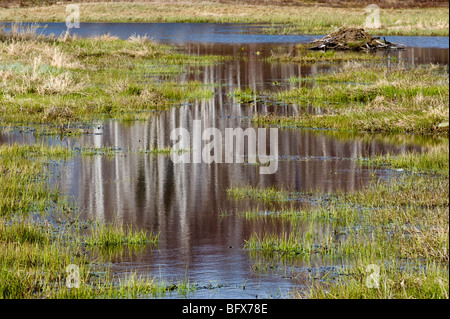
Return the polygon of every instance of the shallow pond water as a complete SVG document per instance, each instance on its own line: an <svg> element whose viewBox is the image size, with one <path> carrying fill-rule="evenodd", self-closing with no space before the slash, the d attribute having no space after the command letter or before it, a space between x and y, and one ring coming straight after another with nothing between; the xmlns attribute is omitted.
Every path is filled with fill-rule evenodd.
<svg viewBox="0 0 450 319"><path fill-rule="evenodd" d="M175 164L168 156L147 154L138 151L158 147L173 146L170 136L172 129L182 126L192 133L194 120L201 120L202 128L214 127L224 132L225 128L252 127L250 120L254 113L297 115L307 112L323 112L319 108L294 105L278 105L269 100L253 101L241 104L230 93L236 89L273 90L287 89L296 85L287 81L288 77L313 74L336 67L327 63L304 65L289 63L271 63L263 60L274 50L286 51L294 50L295 43L309 41L312 37L262 35L257 33L258 27L242 25L189 24L83 24L76 32L83 36L99 35L107 32L125 38L132 34L150 33L154 39L179 46L180 50L193 54L218 54L233 56L231 60L176 76L181 80L196 80L208 85L215 84L214 97L179 106L168 111L150 113L147 119L129 123L113 120L97 121L90 134L77 137L39 137L14 131L0 134L0 143L32 143L43 141L50 144L61 144L73 147L114 147L120 151L111 156L76 157L66 163L55 167L55 183L77 203L82 217L103 221L121 220L160 233L160 244L156 247L115 257L112 261L112 271L118 274L135 271L171 281L187 278L201 288L190 295L196 298L286 298L294 288L301 288L303 284L284 270L265 272L254 269L259 259L242 248L244 243L253 233L289 231L289 226L278 220L248 220L242 217L242 212L251 208L272 209L264 204L247 201L236 201L227 197L227 187L249 185L265 187L274 186L300 192L314 190L327 192L357 190L369 182L372 172L356 163L357 158L389 153L394 154L414 150L419 151L434 141L430 138L405 135L350 134L319 130L281 128L278 135L279 155L278 169L275 174L261 175L257 165L232 163L212 164ZM448 64L448 42L440 38L413 38L401 37L392 41L404 43L408 41L417 45L404 51L391 53L406 63L435 63ZM324 271L340 265L337 260L314 259L295 262L296 271L306 271L312 267ZM49 24L47 32L60 33L65 24ZM379 170L374 178L387 178L396 172ZM318 223L317 228L324 232L328 232L327 226ZM171 298L182 297L172 293ZM298 203L310 206L315 203Z"/></svg>

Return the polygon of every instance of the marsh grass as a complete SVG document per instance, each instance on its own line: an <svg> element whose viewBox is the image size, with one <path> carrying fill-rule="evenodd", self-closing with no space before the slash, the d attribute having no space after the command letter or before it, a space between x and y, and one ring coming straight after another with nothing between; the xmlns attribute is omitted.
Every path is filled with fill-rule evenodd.
<svg viewBox="0 0 450 319"><path fill-rule="evenodd" d="M188 149L182 149L174 151L173 147L166 146L168 147L158 147L147 149L139 149L138 151L139 153L155 155L164 155L169 156L172 152L176 152L177 154L181 154L186 152L190 152L190 150Z"/></svg>
<svg viewBox="0 0 450 319"><path fill-rule="evenodd" d="M260 199L266 202L277 202L288 201L290 193L284 190L279 190L274 187L264 188L259 188L251 186L245 186L243 187L231 187L227 189L227 195L236 199L239 200L247 198L254 199Z"/></svg>
<svg viewBox="0 0 450 319"><path fill-rule="evenodd" d="M360 161L361 165L393 169L401 167L404 171L386 180L374 180L361 190L347 192L339 191L329 194L314 194L317 198L315 207L311 207L310 215L301 213L298 209L284 209L278 214L270 214L270 218L289 221L293 228L289 232L253 234L245 242L244 248L265 258L265 263L256 265L256 268L270 271L266 266L275 260L293 259L310 260L318 257L330 260L346 260L347 275L340 275L334 279L323 278L312 285L310 291L296 291L296 297L307 298L448 298L449 222L448 142L444 141L422 153L407 153L394 156L378 156L367 161ZM381 267L381 279L379 289L370 289L364 284L367 277L366 266L374 263ZM257 209L243 213L248 218L261 218ZM315 211L327 212L325 219L315 219ZM299 218L310 225L302 228L295 227ZM330 226L325 230L319 226L319 222Z"/></svg>
<svg viewBox="0 0 450 319"><path fill-rule="evenodd" d="M113 275L104 261L116 257L117 249L126 247L132 253L134 248L155 245L159 242L159 235L133 229L131 225L125 226L117 222L110 224L96 224L80 221L75 215L76 206L70 208L64 195L59 193L56 187L48 183L49 171L47 167L49 161L62 160L74 155L75 151L59 146L5 144L0 146L0 179L1 183L0 194L0 298L14 299L33 298L127 298L147 296L156 297L165 296L173 292L185 297L196 290L196 286L187 279L182 279L171 282L164 280L138 278L126 281ZM67 288L66 283L68 274L65 268L71 264L79 266L80 288ZM35 216L41 216L42 221L34 220ZM99 258L95 259L99 254L104 254Z"/></svg>
<svg viewBox="0 0 450 319"><path fill-rule="evenodd" d="M83 156L102 156L109 157L116 156L117 154L131 151L128 149L124 149L116 147L110 147L106 146L104 147L91 147L75 148L71 148L70 150L74 155L79 154Z"/></svg>
<svg viewBox="0 0 450 319"><path fill-rule="evenodd" d="M129 245L134 245L157 244L159 240L159 234L149 234L143 230L134 230L131 225L124 227L122 223L115 222L109 225L98 224L93 229L90 237L87 237L84 242L88 246L98 246L105 247Z"/></svg>
<svg viewBox="0 0 450 319"><path fill-rule="evenodd" d="M135 273L134 273L119 281L119 287L118 294L133 298L149 295L155 297L165 296L174 292L181 296L187 297L191 293L196 290L196 285L191 283L188 278L181 279L170 282L163 279L159 280L155 277L150 278L148 277L139 276Z"/></svg>
<svg viewBox="0 0 450 319"><path fill-rule="evenodd" d="M308 81L314 81L317 85L311 88L302 86L289 90L272 93L273 98L279 101L290 103L298 103L306 105L310 103L327 109L326 114L304 114L296 116L254 115L252 120L255 125L267 126L272 125L288 127L325 128L347 131L403 133L442 134L448 133L448 106L449 98L448 75L444 68L436 65L429 65L409 67L399 64L391 68L380 66L365 65L353 62L345 64L335 72L304 78Z"/></svg>
<svg viewBox="0 0 450 319"><path fill-rule="evenodd" d="M65 266L75 261L83 270L86 262L83 256L74 257L70 246L64 245L65 239L49 223L39 224L28 218L31 214L44 213L49 209L58 209L58 202L64 202L64 198L55 187L50 187L47 182L48 178L47 164L50 159L59 160L66 158L70 155L69 151L61 147L48 147L41 145L15 145L0 145L0 179L1 183L0 194L0 294L1 298L32 298L33 296L46 294L52 285L56 285L65 279Z"/></svg>
<svg viewBox="0 0 450 319"><path fill-rule="evenodd" d="M0 156L4 161L8 161L12 159L31 159L35 158L48 159L50 158L55 159L63 159L67 157L71 156L71 151L67 148L59 145L50 147L43 144L24 145L16 144L7 145L3 143L0 147ZM14 163L8 163L12 165Z"/></svg>
<svg viewBox="0 0 450 319"><path fill-rule="evenodd" d="M353 268L353 275L334 282L322 282L313 284L308 293L296 293L295 297L301 298L322 299L410 299L414 298L427 299L448 299L448 282L449 284L448 272L435 264L419 265L419 271L411 267L403 269L395 265L385 266L381 263L380 274L380 281L378 287L370 288L366 285L367 272L365 270L367 265L367 261Z"/></svg>
<svg viewBox="0 0 450 319"><path fill-rule="evenodd" d="M38 28L38 24L29 24L13 23L8 26L8 32L5 25L0 25L0 41L4 42L5 41L21 41L38 40L46 38L37 32Z"/></svg>
<svg viewBox="0 0 450 319"><path fill-rule="evenodd" d="M61 146L46 146L42 144L26 145L12 144L12 145L0 145L0 181L2 186L0 189L0 216L8 216L16 214L49 211L57 208L59 202L65 203L65 199L56 186L52 187L48 184L49 174L49 166L54 165L59 161L66 161L78 154L85 156L90 156L98 154L106 155L116 153L115 149L104 148L92 149L82 149L76 150Z"/></svg>
<svg viewBox="0 0 450 319"><path fill-rule="evenodd" d="M170 155L172 150L172 147L166 147L162 148L156 147L157 148L143 149L139 149L139 153L155 155Z"/></svg>
<svg viewBox="0 0 450 319"><path fill-rule="evenodd" d="M306 232L301 234L296 233L284 234L280 236L272 234L266 234L261 238L257 235L252 235L249 239L245 241L244 249L255 250L265 253L275 253L293 255L308 256L308 257L315 253L326 254L331 250L330 246L332 243L331 237L329 237L320 245L314 243L313 238L314 235L310 232Z"/></svg>
<svg viewBox="0 0 450 319"><path fill-rule="evenodd" d="M383 60L382 58L372 53L354 52L341 52L332 50L326 51L314 51L308 50L308 46L302 45L297 45L295 54L289 53L280 53L272 51L270 56L264 59L270 62L278 61L282 62L305 63L316 63L320 62L335 63L339 63L353 61L372 61L374 62Z"/></svg>
<svg viewBox="0 0 450 319"><path fill-rule="evenodd" d="M0 220L0 241L6 242L23 243L29 243L48 244L53 237L52 232L51 226L47 224L46 227L41 225L37 225L25 220L15 220L8 222L5 220Z"/></svg>
<svg viewBox="0 0 450 319"><path fill-rule="evenodd" d="M86 246L82 244L78 245L82 250L84 246L85 247L89 247L89 251L91 256L96 256L93 258L96 262L100 263L121 262L125 260L129 260L134 257L143 254L148 251L151 250L154 245L153 244L125 245L108 245L110 246L94 245ZM84 240L80 239L81 244Z"/></svg>
<svg viewBox="0 0 450 319"><path fill-rule="evenodd" d="M188 279L184 279L169 281L153 277L138 275L136 272L125 275L125 277L118 277L114 278L107 270L104 275L93 279L88 283L82 282L79 288L73 289L62 287L49 296L50 298L65 299L111 299L124 298L161 297L165 297L174 293L183 297L187 297L196 290L196 285L191 283Z"/></svg>
<svg viewBox="0 0 450 319"><path fill-rule="evenodd" d="M172 79L164 80L148 76L165 75L164 67L179 72L184 72L189 68L216 63L227 58L216 56L193 56L180 53L167 46L158 44L145 37L134 36L127 40L123 40L107 35L87 39L70 36L58 37L48 37L37 34L35 30L28 31L20 38L21 31L6 32L0 29L4 41L0 41L0 58L2 62L0 69L0 118L5 124L24 123L45 124L48 128L47 133L54 134L82 133L85 131L77 128L77 123L98 118L127 116L130 112L141 112L168 109L186 102L206 98L211 98L214 94L214 85L205 85L197 81L180 82Z"/></svg>
<svg viewBox="0 0 450 319"><path fill-rule="evenodd" d="M414 172L431 173L435 173L447 175L449 174L449 155L448 140L447 143L443 143L437 146L432 148L424 153L405 153L398 155L387 154L382 156L377 156L365 159L360 158L358 162L369 167L382 168L386 167L391 169L404 170Z"/></svg>
<svg viewBox="0 0 450 319"><path fill-rule="evenodd" d="M448 75L444 68L437 65L423 65L412 67L406 67L402 64L398 64L390 68L378 65L366 65L354 62L345 64L335 72L327 73L306 77L305 80L312 80L318 85L311 89L302 87L288 91L279 92L277 95L280 99L290 99L303 98L317 100L323 99L329 102L347 103L356 102L371 102L378 98L390 99L401 98L407 99L419 96L422 98L429 96L448 95Z"/></svg>
<svg viewBox="0 0 450 319"><path fill-rule="evenodd" d="M370 218L363 223L353 224L348 224L344 227L336 223L334 233L320 233L316 231L309 230L305 232L291 232L283 235L265 234L261 237L255 233L245 243L244 248L260 252L264 254L277 254L299 255L299 257L310 257L317 254L321 256L336 258L364 256L368 258L388 259L393 256L399 259L427 260L443 265L448 262L448 209L441 207L433 209L405 208L401 209L389 207L379 207L373 209L373 214L381 215ZM344 229L344 238L339 236Z"/></svg>
<svg viewBox="0 0 450 319"><path fill-rule="evenodd" d="M47 169L46 164L50 158L57 159L67 159L71 152L62 147L58 147L48 148L42 145L34 145L20 146L16 144L10 146L0 145L0 181L2 186L0 189L0 216L8 216L17 213L25 212L42 211L46 208L53 207L55 202L61 197L57 188L51 189L46 182L47 180Z"/></svg>
<svg viewBox="0 0 450 319"><path fill-rule="evenodd" d="M408 35L431 36L444 35L449 33L443 30L448 26L448 18L443 16L448 13L448 8L425 10L423 11L417 8L413 9L382 9L381 28L375 29L366 28L366 30L375 35ZM360 8L358 16L358 9L354 8L339 9L335 8L324 8L313 12L308 11L308 18L288 23L282 23L266 28L265 32L272 34L329 34L344 23L345 25L355 27L364 27L366 15L362 14ZM329 12L323 16L321 10ZM404 14L408 15L407 19Z"/></svg>
<svg viewBox="0 0 450 319"><path fill-rule="evenodd" d="M292 224L297 222L306 220L311 221L330 221L333 216L333 214L329 209L325 209L320 206L315 209L311 203L309 208L300 208L292 206L283 205L277 209L266 209L264 210L257 208L250 209L242 212L243 217L248 220L263 220L272 219L279 220L288 221ZM321 201L320 194L316 200Z"/></svg>
<svg viewBox="0 0 450 319"><path fill-rule="evenodd" d="M255 102L258 98L258 93L254 91L252 90L254 89L247 87L249 88L241 89L236 89L232 92L229 93L229 96L231 96L235 98L238 103L248 103Z"/></svg>
<svg viewBox="0 0 450 319"><path fill-rule="evenodd" d="M48 297L52 295L57 288L65 285L66 276L65 267L70 264L78 264L82 273L81 280L87 282L89 278L88 262L84 255L74 255L71 247L65 244L63 239L60 235L55 236L47 230L37 226L32 222L16 222L5 224L3 220L1 224L2 231L0 245L0 297L9 299L16 298L23 298Z"/></svg>

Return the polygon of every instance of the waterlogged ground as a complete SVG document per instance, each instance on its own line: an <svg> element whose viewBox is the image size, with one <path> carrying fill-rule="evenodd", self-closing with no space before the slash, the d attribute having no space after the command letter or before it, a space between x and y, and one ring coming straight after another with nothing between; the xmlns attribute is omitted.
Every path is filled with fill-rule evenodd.
<svg viewBox="0 0 450 319"><path fill-rule="evenodd" d="M117 219L160 234L159 245L115 254L111 260L111 272L125 275L133 271L170 281L187 280L197 288L188 295L197 298L289 298L293 291L307 290L316 274L335 276L346 263L338 258L273 258L269 260L242 247L253 234L287 234L295 229L307 231L311 224L300 222L292 224L277 218L245 218L243 212L277 213L279 204L260 200L238 200L227 194L227 188L249 186L262 188L275 187L297 192L315 191L328 193L359 190L375 179L385 180L400 175L401 171L387 169L374 171L358 164L358 158L425 150L430 145L438 144L442 138L402 134L391 135L338 132L327 130L280 128L278 133L279 159L277 173L269 175L259 175L259 166L250 164L174 164L166 154L150 154L146 150L173 146L169 133L175 128L185 128L193 134L193 120L201 120L202 128L216 127L224 134L225 128L253 127L251 120L254 114L286 115L317 114L327 111L312 105L306 109L298 105L278 103L268 98L238 95L236 90L275 91L300 86L288 78L315 74L335 69L338 64L322 63L304 65L266 61L272 51L285 53L295 50L294 43L308 41L311 37L251 34L248 26L186 25L172 24L166 27L159 24L118 25L110 24L84 24L76 32L83 36L96 35L107 32L125 38L134 33L149 34L155 39L178 46L181 51L199 55L208 54L231 56L231 60L197 68L186 73L162 76L185 80L195 80L214 87L214 96L183 104L168 111L132 114L125 120L104 120L89 124L88 133L77 137L38 136L12 128L4 129L0 136L0 144L11 143L33 144L39 142L76 148L109 148L108 152L88 157L80 155L53 166L53 181L63 193L68 194L79 209L81 219L111 222ZM404 51L390 54L391 58L379 63L436 63L448 65L448 38L415 38L397 37L392 41L413 45ZM332 228L325 222L318 222L314 225L316 233L326 236ZM293 208L311 207L317 204L312 200L292 201ZM61 24L52 24L48 30L57 33L61 31ZM172 298L187 297L174 292L165 296ZM142 76L142 81L155 75Z"/></svg>

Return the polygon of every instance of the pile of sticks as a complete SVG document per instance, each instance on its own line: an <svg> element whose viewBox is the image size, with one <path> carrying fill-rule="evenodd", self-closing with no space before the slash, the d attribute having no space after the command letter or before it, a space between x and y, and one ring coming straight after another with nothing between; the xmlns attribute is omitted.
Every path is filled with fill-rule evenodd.
<svg viewBox="0 0 450 319"><path fill-rule="evenodd" d="M378 37L374 37L365 32L364 29L343 27L326 36L321 39L317 39L310 43L311 47L308 49L315 50L350 50L359 51L386 50L403 50L406 46L402 44L394 43L387 41L383 36L383 40Z"/></svg>

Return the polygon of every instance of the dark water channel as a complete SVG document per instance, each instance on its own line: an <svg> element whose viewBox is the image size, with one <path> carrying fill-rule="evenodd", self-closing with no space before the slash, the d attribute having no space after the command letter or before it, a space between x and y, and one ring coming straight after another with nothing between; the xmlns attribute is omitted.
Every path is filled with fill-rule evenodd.
<svg viewBox="0 0 450 319"><path fill-rule="evenodd" d="M160 244L155 248L123 255L112 260L112 271L120 274L135 270L170 281L187 278L201 286L221 286L215 289L199 289L190 296L197 298L286 298L293 289L304 287L286 270L263 272L252 269L258 259L242 248L245 240L255 233L287 231L289 227L280 221L246 220L241 213L251 208L268 209L262 202L236 201L227 197L226 189L231 186L253 185L262 187L273 186L299 191L317 190L326 192L356 190L367 184L372 172L358 165L354 159L388 153L392 154L421 149L434 141L430 138L405 135L350 134L318 130L280 128L278 134L279 156L278 171L274 174L260 175L258 166L248 164L224 163L174 164L168 156L138 153L138 150L174 145L169 137L173 128L182 127L192 132L193 120L201 120L202 128L214 127L223 132L225 128L252 127L250 119L254 113L296 115L306 112L322 112L312 105L308 108L297 105L280 105L264 100L241 104L229 93L236 89L273 90L287 89L298 84L293 84L286 80L292 76L314 74L336 67L331 64L300 65L289 63L270 63L262 60L273 50L287 51L293 50L296 42L309 40L310 36L272 36L259 34L248 26L232 25L147 24L147 28L142 24L82 24L82 28L77 31L83 36L102 34L108 32L125 38L132 34L150 34L157 40L179 46L181 50L194 54L220 54L235 57L229 61L211 66L201 67L199 71L180 75L179 80L195 80L208 84L217 84L212 99L200 99L165 112L154 113L146 120L129 123L112 120L97 122L92 134L61 139L57 137L39 137L15 132L0 134L0 143L32 143L39 141L76 147L111 147L131 150L110 156L77 157L55 168L56 180L62 191L72 196L80 209L82 218L90 218L101 221L121 220L160 233ZM408 39L393 41L405 43L410 40L415 46L394 54L407 63L435 63L448 64L448 38L414 38ZM310 267L321 269L340 265L335 261L313 259L295 262L296 271L306 271ZM59 33L64 25L49 24L47 31ZM397 172L379 171L376 177L386 178ZM329 231L326 225L318 224L323 232ZM173 293L170 298L180 297Z"/></svg>

